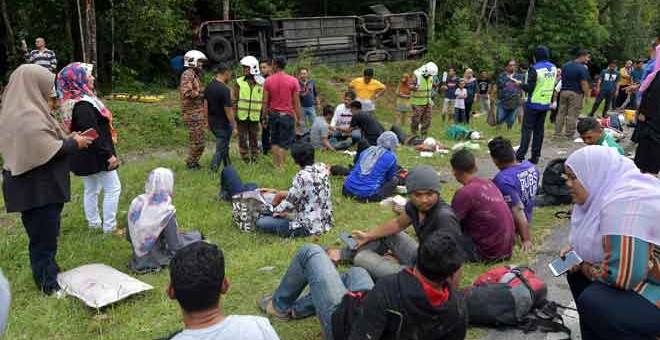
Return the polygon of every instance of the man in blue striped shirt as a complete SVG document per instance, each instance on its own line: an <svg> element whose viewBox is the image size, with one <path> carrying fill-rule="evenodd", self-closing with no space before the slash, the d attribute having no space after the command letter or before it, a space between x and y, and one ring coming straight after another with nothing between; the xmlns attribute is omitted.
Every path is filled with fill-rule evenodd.
<svg viewBox="0 0 660 340"><path fill-rule="evenodd" d="M55 53L51 50L47 49L46 46L45 39L41 37L37 37L35 41L35 45L36 49L29 52L27 50L27 46L23 41L23 49L25 53L25 58L26 62L43 66L55 74L57 67L57 62Z"/></svg>

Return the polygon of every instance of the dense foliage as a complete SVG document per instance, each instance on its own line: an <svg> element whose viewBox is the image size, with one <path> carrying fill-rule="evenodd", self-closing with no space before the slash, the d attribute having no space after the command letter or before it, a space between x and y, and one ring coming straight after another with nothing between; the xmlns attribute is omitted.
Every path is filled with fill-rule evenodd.
<svg viewBox="0 0 660 340"><path fill-rule="evenodd" d="M544 44L551 48L554 61L558 63L568 60L577 48L587 48L593 51L595 68L600 67L608 58L622 60L645 56L650 40L660 29L660 9L655 0L456 0L452 1L437 1L435 41L429 45L429 58L444 66L451 64L461 67L495 69L509 58L527 59L535 45ZM120 87L133 88L155 83L164 83L168 76L168 61L171 56L192 47L194 28L205 20L222 18L224 0L97 0L95 2L100 80L107 85L111 78ZM35 36L45 36L49 47L57 51L60 64L81 59L78 7L89 1L75 0L0 0L7 13L0 18L0 74L7 72L21 60L19 48L21 39L25 38L31 47ZM300 0L229 0L231 19L331 15L350 15L370 13L369 5L383 3L393 12L419 10L428 11L428 0L369 0L365 1L335 0L304 1ZM9 61L4 61L5 50Z"/></svg>

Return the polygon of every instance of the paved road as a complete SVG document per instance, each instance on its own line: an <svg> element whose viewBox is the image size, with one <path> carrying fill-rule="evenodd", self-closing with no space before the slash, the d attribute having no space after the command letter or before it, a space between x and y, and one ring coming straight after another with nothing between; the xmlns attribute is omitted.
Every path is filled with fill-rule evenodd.
<svg viewBox="0 0 660 340"><path fill-rule="evenodd" d="M564 277L555 278L546 265L557 256L558 250L565 245L568 239L568 225L566 220L557 220L556 230L545 239L534 263L530 264L535 271L548 284L548 299L563 305L574 307L573 299ZM542 171L547 163L553 159L563 157L567 157L570 153L584 145L573 141L548 139L544 143L541 160L538 167ZM533 332L525 334L521 331L513 329L506 330L491 330L482 340L508 340L512 339L521 340L543 339L552 340L565 338L565 334ZM498 171L489 157L479 159L480 175L490 178ZM572 331L574 339L580 339L577 316L574 312L564 318L566 324Z"/></svg>

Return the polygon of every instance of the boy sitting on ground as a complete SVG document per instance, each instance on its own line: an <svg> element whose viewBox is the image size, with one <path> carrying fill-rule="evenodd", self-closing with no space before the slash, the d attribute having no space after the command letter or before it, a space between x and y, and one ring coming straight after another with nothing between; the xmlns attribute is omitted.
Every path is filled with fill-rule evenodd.
<svg viewBox="0 0 660 340"><path fill-rule="evenodd" d="M463 149L454 153L450 161L456 180L464 186L455 193L451 206L460 222L464 238L465 249L468 261L476 262L481 261L488 262L511 258L512 250L515 240L515 227L511 212L499 190L491 180L477 176L478 169L473 155L468 149Z"/></svg>
<svg viewBox="0 0 660 340"><path fill-rule="evenodd" d="M493 181L500 191L511 209L517 232L521 238L523 251L529 251L533 248L529 231L529 226L532 220L534 205L534 196L538 193L540 175L538 170L533 163L526 160L521 163L517 162L513 148L510 141L502 137L496 137L488 143L489 152L493 161L500 172L494 177Z"/></svg>
<svg viewBox="0 0 660 340"><path fill-rule="evenodd" d="M274 295L264 297L259 304L263 312L282 320L301 317L300 312L310 315L309 311L314 311L320 320L325 338L334 340L357 339L409 340L416 339L457 340L465 338L467 317L461 295L455 291L460 280L460 269L464 260L464 255L455 233L441 231L439 226L433 226L436 230L428 236L416 252L418 260L415 265L378 281L375 285L364 269L354 267L346 274L340 275L331 260L320 246L311 244L305 245L296 254ZM301 295L309 284L309 294Z"/></svg>
<svg viewBox="0 0 660 340"><path fill-rule="evenodd" d="M205 340L209 339L220 340L278 340L279 338L268 319L256 316L223 315L219 302L221 294L226 294L229 287L229 282L225 276L225 266L223 253L217 246L200 241L189 245L179 250L170 264L170 283L167 289L167 293L170 299L176 299L181 307L185 329L172 336L170 340Z"/></svg>
<svg viewBox="0 0 660 340"><path fill-rule="evenodd" d="M580 120L577 125L577 130L585 144L590 145L598 145L615 148L621 155L625 154L624 150L615 140L610 134L606 132L595 118L591 117L587 117Z"/></svg>

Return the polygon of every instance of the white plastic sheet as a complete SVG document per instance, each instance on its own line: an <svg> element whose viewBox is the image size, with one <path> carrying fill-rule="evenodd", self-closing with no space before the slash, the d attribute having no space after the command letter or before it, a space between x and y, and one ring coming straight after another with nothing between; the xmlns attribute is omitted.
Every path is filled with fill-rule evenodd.
<svg viewBox="0 0 660 340"><path fill-rule="evenodd" d="M58 283L67 295L73 296L81 300L87 305L94 308L100 308L124 299L134 294L153 289L153 287L113 268L103 264L89 264L81 266L58 275Z"/></svg>

